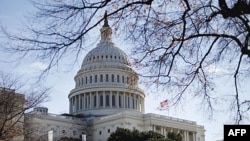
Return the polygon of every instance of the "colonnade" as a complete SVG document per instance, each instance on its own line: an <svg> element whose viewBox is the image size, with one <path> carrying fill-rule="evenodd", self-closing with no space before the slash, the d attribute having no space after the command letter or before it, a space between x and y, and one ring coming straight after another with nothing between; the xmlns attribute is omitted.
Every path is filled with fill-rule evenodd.
<svg viewBox="0 0 250 141"><path fill-rule="evenodd" d="M165 136L166 137L169 132L171 132L180 133L182 136L182 140L185 141L199 141L199 139L197 140L196 136L196 132L192 131L185 130L181 129L171 128L172 127L158 126L152 125L151 128L152 128L151 130L155 131Z"/></svg>
<svg viewBox="0 0 250 141"><path fill-rule="evenodd" d="M133 109L144 113L145 109L144 104L144 97L143 97L138 94L125 92L119 91L91 91L93 92L88 92L76 95L69 98L70 108L70 113L74 113L79 111L95 109L112 108L116 108Z"/></svg>

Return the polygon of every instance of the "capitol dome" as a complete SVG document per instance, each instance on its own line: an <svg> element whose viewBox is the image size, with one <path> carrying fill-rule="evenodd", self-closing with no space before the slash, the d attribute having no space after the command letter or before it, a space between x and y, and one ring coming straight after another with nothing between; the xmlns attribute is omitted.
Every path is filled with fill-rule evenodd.
<svg viewBox="0 0 250 141"><path fill-rule="evenodd" d="M119 112L126 110L130 110L142 113L144 113L144 101L145 95L143 91L138 87L138 75L133 69L125 52L119 48L115 46L111 39L112 31L105 16L104 24L100 31L101 31L101 39L97 46L89 52L87 54L83 60L82 65L80 69L77 73L75 77L75 88L70 92L69 96L69 102L70 114L81 114L86 115L101 116L113 114Z"/></svg>

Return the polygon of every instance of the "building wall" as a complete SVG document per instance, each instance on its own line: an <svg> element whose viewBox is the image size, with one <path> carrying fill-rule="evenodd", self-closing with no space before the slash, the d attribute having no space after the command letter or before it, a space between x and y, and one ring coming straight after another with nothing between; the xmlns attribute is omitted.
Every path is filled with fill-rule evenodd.
<svg viewBox="0 0 250 141"><path fill-rule="evenodd" d="M47 113L32 112L25 115L25 127L26 125L25 132L25 141L30 141L39 140L43 141L48 139L48 133L49 131L53 131L53 137L54 141L56 141L63 137L74 138L78 139L82 138L80 136L85 133L85 129L86 129L84 122L80 119L71 117L58 115Z"/></svg>
<svg viewBox="0 0 250 141"><path fill-rule="evenodd" d="M170 117L154 114L142 114L137 112L129 111L129 110L123 112L103 117L99 118L93 120L92 125L90 130L92 130L92 134L89 138L88 136L88 141L106 141L112 132L114 132L117 128L117 127L130 129L131 130L136 129L140 131L154 131L166 136L168 132L173 132L180 133L183 137L183 141L203 141L205 140L204 135L205 131L203 126L197 125L196 122L181 119Z"/></svg>

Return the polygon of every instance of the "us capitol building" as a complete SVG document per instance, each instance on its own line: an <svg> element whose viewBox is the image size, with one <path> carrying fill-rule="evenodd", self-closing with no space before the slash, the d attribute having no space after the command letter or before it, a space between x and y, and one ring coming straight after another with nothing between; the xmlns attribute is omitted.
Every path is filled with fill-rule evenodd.
<svg viewBox="0 0 250 141"><path fill-rule="evenodd" d="M101 31L101 39L97 46L86 55L79 70L74 78L75 82L75 88L71 90L68 96L69 100L69 114L65 114L59 115L48 113L48 109L44 107L38 107L33 109L33 111L25 115L25 132L28 133L24 140L30 141L39 140L48 140L48 133L50 138L54 141L64 138L72 138L77 139L86 138L87 141L106 141L110 134L115 131L118 127L132 129L130 130L136 129L140 131L147 131L152 130L166 136L170 132L180 133L183 137L183 141L205 141L205 131L204 126L198 125L193 121L155 114L149 113L144 114L145 109L144 105L145 97L144 91L138 87L138 75L133 69L126 54L111 41L112 30L108 24L107 18L105 18L104 24L100 31Z"/></svg>

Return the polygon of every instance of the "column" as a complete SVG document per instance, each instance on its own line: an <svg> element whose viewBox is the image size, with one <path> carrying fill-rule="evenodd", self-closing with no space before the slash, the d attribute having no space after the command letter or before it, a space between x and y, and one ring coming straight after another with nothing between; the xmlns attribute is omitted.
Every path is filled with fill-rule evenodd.
<svg viewBox="0 0 250 141"><path fill-rule="evenodd" d="M103 94L103 106L105 109L106 105L106 99L105 92L104 90L102 96Z"/></svg>
<svg viewBox="0 0 250 141"><path fill-rule="evenodd" d="M126 99L125 98L125 92L123 92L123 101L122 99L123 103L123 108L127 108L125 106Z"/></svg>
<svg viewBox="0 0 250 141"><path fill-rule="evenodd" d="M78 95L76 95L75 98L75 108L76 106L75 111L78 111Z"/></svg>
<svg viewBox="0 0 250 141"><path fill-rule="evenodd" d="M156 131L154 123L152 126L152 130L155 132Z"/></svg>
<svg viewBox="0 0 250 141"><path fill-rule="evenodd" d="M119 92L116 92L115 98L116 100L116 108L119 108Z"/></svg>
<svg viewBox="0 0 250 141"><path fill-rule="evenodd" d="M92 92L90 92L89 95L89 101L90 99L89 104L89 109L92 109L93 107L93 99Z"/></svg>
<svg viewBox="0 0 250 141"><path fill-rule="evenodd" d="M110 91L109 94L109 99L110 103L109 101L109 107L112 108L112 91Z"/></svg>
<svg viewBox="0 0 250 141"><path fill-rule="evenodd" d="M87 109L86 104L86 94L87 93L83 94L83 109L86 110Z"/></svg>
<svg viewBox="0 0 250 141"><path fill-rule="evenodd" d="M72 98L70 98L69 101L69 112L71 115L72 111Z"/></svg>
<svg viewBox="0 0 250 141"><path fill-rule="evenodd" d="M99 92L96 92L96 107L98 110L99 106L99 100L100 102L99 97Z"/></svg>
<svg viewBox="0 0 250 141"><path fill-rule="evenodd" d="M82 110L82 94L78 95L80 96L79 100L80 106L80 110Z"/></svg>
<svg viewBox="0 0 250 141"><path fill-rule="evenodd" d="M137 105L136 110L139 111L139 103L138 96L136 96L136 107Z"/></svg>
<svg viewBox="0 0 250 141"><path fill-rule="evenodd" d="M163 128L161 125L160 131L162 135L164 135Z"/></svg>
<svg viewBox="0 0 250 141"><path fill-rule="evenodd" d="M145 110L144 99L142 97L142 111L144 114Z"/></svg>
<svg viewBox="0 0 250 141"><path fill-rule="evenodd" d="M76 110L75 103L76 105L75 100L75 96L73 96L73 112L77 111Z"/></svg>
<svg viewBox="0 0 250 141"><path fill-rule="evenodd" d="M81 107L81 95L78 95L78 111L80 111Z"/></svg>
<svg viewBox="0 0 250 141"><path fill-rule="evenodd" d="M133 104L134 107L132 108L136 110L136 105L137 107L136 102L136 97L137 96L133 95L133 101L134 105Z"/></svg>
<svg viewBox="0 0 250 141"><path fill-rule="evenodd" d="M133 98L132 100L132 94L130 92L128 96L129 96L129 109L132 109L132 102Z"/></svg>
<svg viewBox="0 0 250 141"><path fill-rule="evenodd" d="M193 137L193 141L196 141L196 133L194 132L192 132Z"/></svg>
<svg viewBox="0 0 250 141"><path fill-rule="evenodd" d="M86 100L86 105L85 105L87 110L88 108L89 110L89 93L87 93L85 94Z"/></svg>
<svg viewBox="0 0 250 141"><path fill-rule="evenodd" d="M187 136L187 131L185 129L184 134L184 141L188 141L187 137L188 135Z"/></svg>
<svg viewBox="0 0 250 141"><path fill-rule="evenodd" d="M140 103L141 107L140 108L140 112L143 112L143 100L140 96Z"/></svg>

